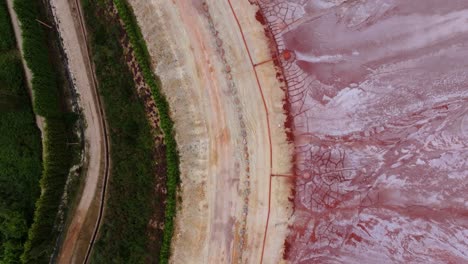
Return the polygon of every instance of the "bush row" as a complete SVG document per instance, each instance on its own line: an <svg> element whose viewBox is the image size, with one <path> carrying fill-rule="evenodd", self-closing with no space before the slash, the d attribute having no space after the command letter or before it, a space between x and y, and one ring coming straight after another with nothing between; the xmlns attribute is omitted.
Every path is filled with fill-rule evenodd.
<svg viewBox="0 0 468 264"><path fill-rule="evenodd" d="M61 110L60 88L56 71L51 60L52 56L49 46L48 37L42 26L35 19L44 19L42 13L44 7L41 0L14 0L14 8L20 22L23 39L22 47L24 52L24 57L28 66L32 73L33 104L35 113L44 117L43 151L43 170L40 182L41 194L37 201L32 225L28 233L28 238L24 246L24 251L21 257L22 263L48 263L50 256L53 251L55 238L58 234L54 227L58 209L71 163L72 154L71 149L67 147L67 139L70 134L65 119L65 115Z"/></svg>
<svg viewBox="0 0 468 264"><path fill-rule="evenodd" d="M166 145L167 173L167 199L163 242L160 254L160 263L167 263L170 256L171 241L173 233L174 223L173 223L176 212L176 196L177 186L180 180L179 159L176 142L174 135L173 122L170 117L170 111L168 103L161 90L159 79L154 75L151 64L151 59L146 44L139 27L136 19L131 8L125 0L112 0L117 8L120 18L123 20L125 28L135 52L137 60L142 69L145 81L152 88L152 94L159 112L160 118L160 125L164 134L164 140Z"/></svg>
<svg viewBox="0 0 468 264"><path fill-rule="evenodd" d="M44 133L43 170L42 177L40 181L41 193L40 197L36 203L36 207L33 224L29 230L28 237L24 247L24 252L21 257L22 263L48 263L54 248L54 242L58 232L54 227L57 214L70 166L70 152L67 146L67 130L64 124L63 118L46 118Z"/></svg>

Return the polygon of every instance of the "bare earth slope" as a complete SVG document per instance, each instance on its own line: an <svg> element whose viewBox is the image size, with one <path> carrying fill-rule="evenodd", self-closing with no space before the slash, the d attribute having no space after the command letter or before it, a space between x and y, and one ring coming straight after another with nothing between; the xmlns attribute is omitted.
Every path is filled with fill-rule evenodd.
<svg viewBox="0 0 468 264"><path fill-rule="evenodd" d="M180 149L182 178L181 191L182 200L177 216L172 259L172 263L260 263L276 263L282 258L282 249L287 230L287 223L290 212L288 198L290 188L287 178L272 176L276 174L289 174L291 169L290 160L290 149L286 141L282 100L284 95L272 62L261 63L270 60L270 53L262 25L255 20L256 7L247 1L214 0L210 1L162 0L141 1L130 0L153 59L156 74L161 78L163 90L169 101L176 126L176 137Z"/></svg>

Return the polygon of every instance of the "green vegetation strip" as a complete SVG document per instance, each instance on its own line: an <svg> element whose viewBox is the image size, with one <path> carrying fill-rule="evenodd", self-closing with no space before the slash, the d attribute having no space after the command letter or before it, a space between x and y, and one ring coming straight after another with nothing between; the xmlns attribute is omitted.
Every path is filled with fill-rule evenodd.
<svg viewBox="0 0 468 264"><path fill-rule="evenodd" d="M151 59L144 39L142 35L136 19L131 8L125 0L112 0L117 8L120 18L124 21L125 28L135 52L137 60L142 69L145 81L152 88L152 94L159 112L160 118L160 125L163 131L165 143L167 148L166 153L168 171L167 178L167 199L163 242L160 254L160 263L167 263L170 256L170 248L174 225L173 221L176 213L176 196L177 186L180 180L179 159L174 133L173 123L170 116L168 103L161 90L159 79L154 75L151 64Z"/></svg>
<svg viewBox="0 0 468 264"><path fill-rule="evenodd" d="M54 68L49 47L48 36L36 19L46 20L43 16L44 5L40 0L14 0L14 8L20 21L23 40L22 46L24 51L24 57L32 74L33 103L35 112L44 117L45 128L43 138L43 170L40 182L41 194L36 204L33 222L28 234L28 238L24 246L24 251L21 257L22 263L48 263L54 247L54 243L58 233L54 227L59 206L71 163L72 156L71 149L67 147L67 140L70 136L69 124L65 120L66 113L61 108L61 95L57 72Z"/></svg>
<svg viewBox="0 0 468 264"><path fill-rule="evenodd" d="M41 174L41 142L40 133L35 124L35 119L27 91L20 54L16 47L15 38L5 0L0 0L0 7L0 143L0 263L18 263L28 234L28 228L33 220L34 204L40 194L39 181Z"/></svg>
<svg viewBox="0 0 468 264"><path fill-rule="evenodd" d="M92 263L142 263L153 258L147 247L150 243L148 233L148 225L153 213L152 205L156 199L155 182L155 165L161 161L154 160L155 148L150 125L145 113L143 104L137 96L133 77L127 65L121 43L122 29L119 23L110 13L111 0L81 0L90 39L91 51L95 66L99 92L102 97L110 133L111 165L111 175L109 181L105 213L98 239L95 244L91 258ZM157 201L162 207L163 201Z"/></svg>

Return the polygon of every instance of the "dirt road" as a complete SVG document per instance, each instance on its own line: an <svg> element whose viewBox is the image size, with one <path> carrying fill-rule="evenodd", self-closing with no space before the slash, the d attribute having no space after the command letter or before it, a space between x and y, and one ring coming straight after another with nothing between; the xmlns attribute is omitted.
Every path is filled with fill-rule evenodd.
<svg viewBox="0 0 468 264"><path fill-rule="evenodd" d="M68 61L68 65L76 90L79 95L79 102L86 122L85 137L85 171L84 175L85 179L84 187L78 204L75 210L59 255L58 263L81 263L95 227L102 191L102 184L103 174L107 172L108 163L106 157L108 156L104 132L105 126L100 108L100 104L93 79L93 74L86 47L86 42L84 38L84 33L77 22L77 6L71 1L51 0L51 4L63 45Z"/></svg>
<svg viewBox="0 0 468 264"><path fill-rule="evenodd" d="M181 189L182 201L177 216L172 259L172 263L278 263L282 256L284 239L286 235L288 217L290 213L288 198L290 186L286 178L272 176L276 174L289 174L291 169L290 160L290 148L286 141L282 100L284 95L273 64L265 35L263 27L255 18L257 7L246 1L213 0L209 1L160 0L144 1L130 0L154 61L156 74L161 78L163 89L169 101L176 126L176 138L180 147L182 180Z"/></svg>

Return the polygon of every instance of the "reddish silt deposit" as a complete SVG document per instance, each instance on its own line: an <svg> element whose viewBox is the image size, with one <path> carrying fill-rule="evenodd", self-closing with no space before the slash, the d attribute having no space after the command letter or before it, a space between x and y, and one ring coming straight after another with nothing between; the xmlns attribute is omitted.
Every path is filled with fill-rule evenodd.
<svg viewBox="0 0 468 264"><path fill-rule="evenodd" d="M279 57L288 86L287 91L295 145L296 179L294 219L287 242L286 258L293 263L468 263L468 0L258 0L263 15L256 15L265 20L277 44Z"/></svg>

